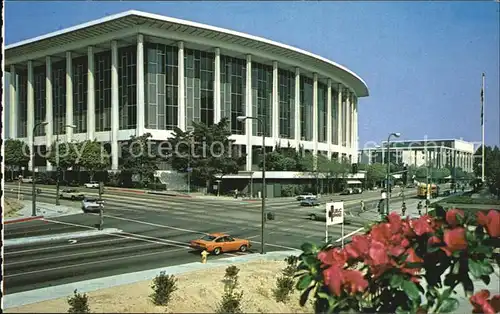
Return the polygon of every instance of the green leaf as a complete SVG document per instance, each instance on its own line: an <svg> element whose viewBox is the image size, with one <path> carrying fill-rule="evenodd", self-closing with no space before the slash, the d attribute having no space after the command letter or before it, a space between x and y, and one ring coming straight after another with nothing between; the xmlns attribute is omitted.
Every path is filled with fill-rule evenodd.
<svg viewBox="0 0 500 314"><path fill-rule="evenodd" d="M304 306L306 303L308 299L310 292L314 287L315 286L310 286L301 294L299 304L301 305L299 306Z"/></svg>
<svg viewBox="0 0 500 314"><path fill-rule="evenodd" d="M411 312L406 310L404 310L400 305L396 310L396 312L394 313L399 314L408 314Z"/></svg>
<svg viewBox="0 0 500 314"><path fill-rule="evenodd" d="M390 280L390 286L393 288L401 287L402 283L403 283L404 279L401 275L393 275Z"/></svg>
<svg viewBox="0 0 500 314"><path fill-rule="evenodd" d="M439 247L435 247L429 246L428 245L427 250L429 253L433 253L440 250L440 249Z"/></svg>
<svg viewBox="0 0 500 314"><path fill-rule="evenodd" d="M300 278L296 285L296 288L299 290L303 290L307 288L311 283L313 279L314 278L310 275L307 274Z"/></svg>
<svg viewBox="0 0 500 314"><path fill-rule="evenodd" d="M417 286L414 282L410 281L404 281L403 284L403 288L405 292L408 296L411 299L415 301L416 300L420 301L420 294L419 290Z"/></svg>
<svg viewBox="0 0 500 314"><path fill-rule="evenodd" d="M327 299L327 301L330 297L329 294L328 294L324 292L319 292L318 291L317 296L322 299Z"/></svg>
<svg viewBox="0 0 500 314"><path fill-rule="evenodd" d="M446 299L445 299L439 308L439 313L448 313L455 312L457 309L459 305L459 303L457 299L453 298L448 298Z"/></svg>
<svg viewBox="0 0 500 314"><path fill-rule="evenodd" d="M474 277L476 278L480 278L482 274L482 268L480 264L474 260L473 259L469 259L469 270Z"/></svg>
<svg viewBox="0 0 500 314"><path fill-rule="evenodd" d="M301 259L302 261L307 267L312 268L317 267L315 266L320 266L320 262L319 261L316 257L317 256L313 255L309 254L311 255L304 255Z"/></svg>
<svg viewBox="0 0 500 314"><path fill-rule="evenodd" d="M460 269L460 262L457 261L453 266L452 273L453 274L458 274Z"/></svg>
<svg viewBox="0 0 500 314"><path fill-rule="evenodd" d="M482 275L484 276L481 276L481 280L487 285L491 284L490 283L490 276L486 275Z"/></svg>
<svg viewBox="0 0 500 314"><path fill-rule="evenodd" d="M313 252L316 248L317 247L313 244L308 242L306 242L301 245L301 250L305 253L313 253Z"/></svg>
<svg viewBox="0 0 500 314"><path fill-rule="evenodd" d="M493 273L494 271L494 270L490 263L486 260L485 260L480 264L481 266L482 275L489 275Z"/></svg>

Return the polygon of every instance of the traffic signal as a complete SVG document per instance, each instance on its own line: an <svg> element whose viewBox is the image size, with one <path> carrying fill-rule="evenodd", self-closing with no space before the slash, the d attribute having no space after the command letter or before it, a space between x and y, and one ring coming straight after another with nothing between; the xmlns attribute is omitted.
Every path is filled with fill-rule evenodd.
<svg viewBox="0 0 500 314"><path fill-rule="evenodd" d="M407 183L408 177L408 172L406 164L403 169L404 173L403 171L402 176L403 183L406 187Z"/></svg>

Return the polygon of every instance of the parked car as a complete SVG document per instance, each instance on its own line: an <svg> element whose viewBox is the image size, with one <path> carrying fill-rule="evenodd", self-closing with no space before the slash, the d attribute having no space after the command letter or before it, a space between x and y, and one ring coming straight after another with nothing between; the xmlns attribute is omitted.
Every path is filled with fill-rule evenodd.
<svg viewBox="0 0 500 314"><path fill-rule="evenodd" d="M307 198L300 201L300 206L316 206L320 205L319 201L315 198Z"/></svg>
<svg viewBox="0 0 500 314"><path fill-rule="evenodd" d="M91 212L99 212L104 206L104 201L100 200L97 198L89 197L85 197L82 201L82 209L84 213Z"/></svg>
<svg viewBox="0 0 500 314"><path fill-rule="evenodd" d="M31 177L22 177L21 180L22 183L31 183L33 182L33 178Z"/></svg>
<svg viewBox="0 0 500 314"><path fill-rule="evenodd" d="M352 190L353 195L354 194L362 194L363 190L362 188L358 187L354 188Z"/></svg>
<svg viewBox="0 0 500 314"><path fill-rule="evenodd" d="M200 239L190 241L190 247L196 250L204 250L215 255L218 255L222 253L238 251L245 252L251 247L250 241L245 239L234 238L227 234L223 233L212 233L199 238Z"/></svg>
<svg viewBox="0 0 500 314"><path fill-rule="evenodd" d="M342 195L348 195L353 194L353 190L350 188L348 188L344 190L339 194Z"/></svg>
<svg viewBox="0 0 500 314"><path fill-rule="evenodd" d="M78 191L74 189L65 189L59 194L60 198L65 199L77 200L84 199L84 193Z"/></svg>
<svg viewBox="0 0 500 314"><path fill-rule="evenodd" d="M326 210L322 209L315 209L315 210L310 212L308 215L309 219L314 220L321 220L326 221Z"/></svg>
<svg viewBox="0 0 500 314"><path fill-rule="evenodd" d="M86 183L83 185L87 188L99 188L99 183L95 181L91 181L91 182Z"/></svg>
<svg viewBox="0 0 500 314"><path fill-rule="evenodd" d="M305 199L316 199L317 197L317 196L311 193L307 193L309 194L304 194L297 196L296 200L299 201L301 201Z"/></svg>

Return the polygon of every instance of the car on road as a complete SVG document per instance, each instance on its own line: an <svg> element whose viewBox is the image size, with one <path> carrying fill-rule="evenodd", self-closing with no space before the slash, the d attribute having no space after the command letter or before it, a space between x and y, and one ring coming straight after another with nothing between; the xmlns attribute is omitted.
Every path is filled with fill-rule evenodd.
<svg viewBox="0 0 500 314"><path fill-rule="evenodd" d="M224 233L212 233L203 236L198 239L190 241L190 247L196 250L204 250L215 255L218 255L222 253L239 251L242 252L246 252L251 246L250 240L236 238Z"/></svg>
<svg viewBox="0 0 500 314"><path fill-rule="evenodd" d="M93 188L95 189L99 188L99 183L95 181L91 181L91 182L86 183L83 185L87 188Z"/></svg>
<svg viewBox="0 0 500 314"><path fill-rule="evenodd" d="M339 194L342 195L349 195L353 194L353 189L349 188L345 189Z"/></svg>
<svg viewBox="0 0 500 314"><path fill-rule="evenodd" d="M326 221L326 213L325 209L316 209L308 213L308 216L310 220L321 220Z"/></svg>
<svg viewBox="0 0 500 314"><path fill-rule="evenodd" d="M317 197L317 196L311 193L307 193L309 194L304 194L297 196L296 200L299 201L305 200L306 199L316 199Z"/></svg>
<svg viewBox="0 0 500 314"><path fill-rule="evenodd" d="M363 189L360 187L355 187L357 188L353 188L352 191L353 194L361 194L363 193Z"/></svg>
<svg viewBox="0 0 500 314"><path fill-rule="evenodd" d="M78 191L74 189L65 189L60 193L59 197L63 199L80 200L85 198L84 193Z"/></svg>
<svg viewBox="0 0 500 314"><path fill-rule="evenodd" d="M84 213L91 212L100 212L101 208L104 208L104 203L103 201L93 197L85 197L82 201L82 209Z"/></svg>
<svg viewBox="0 0 500 314"><path fill-rule="evenodd" d="M33 178L31 177L22 177L21 180L22 183L31 183L33 182Z"/></svg>
<svg viewBox="0 0 500 314"><path fill-rule="evenodd" d="M300 206L319 206L320 204L318 200L314 198L308 198L301 201L300 202Z"/></svg>

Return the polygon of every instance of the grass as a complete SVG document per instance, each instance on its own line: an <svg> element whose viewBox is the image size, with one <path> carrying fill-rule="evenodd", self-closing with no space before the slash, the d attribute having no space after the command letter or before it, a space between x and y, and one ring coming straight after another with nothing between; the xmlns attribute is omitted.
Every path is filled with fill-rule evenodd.
<svg viewBox="0 0 500 314"><path fill-rule="evenodd" d="M464 196L463 195L459 196L454 196L448 197L443 199L438 202L432 203L434 204L438 203L443 204L443 203L458 204L463 204L490 205L500 205L500 200L489 199L479 198L472 198L468 196Z"/></svg>

